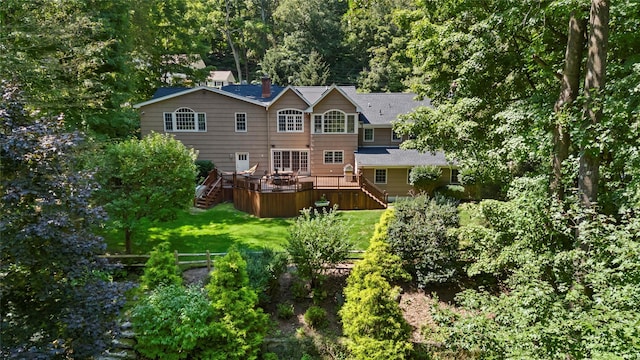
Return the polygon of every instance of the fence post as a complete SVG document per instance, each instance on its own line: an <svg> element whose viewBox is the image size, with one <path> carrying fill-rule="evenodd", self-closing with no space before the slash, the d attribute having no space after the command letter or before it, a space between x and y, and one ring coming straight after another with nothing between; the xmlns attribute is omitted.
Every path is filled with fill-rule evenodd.
<svg viewBox="0 0 640 360"><path fill-rule="evenodd" d="M211 262L210 251L208 250L206 250L207 269L208 272L211 272Z"/></svg>
<svg viewBox="0 0 640 360"><path fill-rule="evenodd" d="M179 258L178 251L176 250L174 250L174 254L176 266L179 266Z"/></svg>

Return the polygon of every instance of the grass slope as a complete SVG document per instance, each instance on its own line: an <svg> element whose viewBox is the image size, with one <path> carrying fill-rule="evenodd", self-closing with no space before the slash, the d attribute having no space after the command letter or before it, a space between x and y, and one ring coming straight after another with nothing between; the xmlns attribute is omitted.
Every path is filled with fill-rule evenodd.
<svg viewBox="0 0 640 360"><path fill-rule="evenodd" d="M183 253L199 253L208 250L212 252L225 252L233 244L242 248L255 249L268 248L278 251L284 250L288 241L288 229L295 219L266 218L262 219L237 210L230 204L221 204L206 211L195 209L178 213L176 220L160 223L151 223L143 220L133 236L133 252L139 254L147 254L159 243L166 241L171 243L171 249ZM355 250L365 250L375 225L382 214L382 210L359 210L357 211L340 211L340 217L349 221L353 227L348 235L353 242ZM102 234L107 242L107 251L111 253L124 253L124 235L122 231L112 230Z"/></svg>

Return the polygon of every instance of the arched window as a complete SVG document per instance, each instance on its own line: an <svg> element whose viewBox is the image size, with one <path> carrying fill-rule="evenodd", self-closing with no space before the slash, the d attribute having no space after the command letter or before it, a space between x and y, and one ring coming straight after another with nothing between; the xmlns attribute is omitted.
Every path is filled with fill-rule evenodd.
<svg viewBox="0 0 640 360"><path fill-rule="evenodd" d="M346 133L351 134L356 133L356 128L355 123L356 115L344 113L343 111L337 110L330 110L322 114L313 114L314 129L314 133L330 133L335 134Z"/></svg>
<svg viewBox="0 0 640 360"><path fill-rule="evenodd" d="M277 132L304 132L303 112L301 110L293 109L286 109L278 111L277 116Z"/></svg>
<svg viewBox="0 0 640 360"><path fill-rule="evenodd" d="M189 108L184 107L178 109L173 112L168 112L164 113L164 123L165 131L170 132L202 132L206 131L206 113L197 113Z"/></svg>

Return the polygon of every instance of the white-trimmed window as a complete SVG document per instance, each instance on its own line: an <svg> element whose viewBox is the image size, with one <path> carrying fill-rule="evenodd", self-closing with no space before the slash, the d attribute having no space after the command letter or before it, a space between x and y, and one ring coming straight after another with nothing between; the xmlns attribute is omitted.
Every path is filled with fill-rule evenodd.
<svg viewBox="0 0 640 360"><path fill-rule="evenodd" d="M364 142L373 142L374 140L374 128L364 128L363 139Z"/></svg>
<svg viewBox="0 0 640 360"><path fill-rule="evenodd" d="M330 110L322 114L313 114L313 124L314 133L319 134L323 133L326 134L352 134L356 133L356 114L348 114L339 110Z"/></svg>
<svg viewBox="0 0 640 360"><path fill-rule="evenodd" d="M402 140L402 135L399 134L392 130L391 141L394 142L401 142Z"/></svg>
<svg viewBox="0 0 640 360"><path fill-rule="evenodd" d="M303 117L303 113L301 110L291 109L287 109L278 111L277 118L277 132L304 132Z"/></svg>
<svg viewBox="0 0 640 360"><path fill-rule="evenodd" d="M206 113L197 113L189 108L180 108L172 112L166 112L163 114L164 118L164 129L168 132L206 132Z"/></svg>
<svg viewBox="0 0 640 360"><path fill-rule="evenodd" d="M238 132L247 132L247 114L245 113L235 113L235 131Z"/></svg>
<svg viewBox="0 0 640 360"><path fill-rule="evenodd" d="M375 169L374 172L374 183L377 184L386 184L387 182L387 169Z"/></svg>
<svg viewBox="0 0 640 360"><path fill-rule="evenodd" d="M344 151L340 150L331 150L329 151L324 151L324 163L327 164L339 164L343 163L344 157Z"/></svg>

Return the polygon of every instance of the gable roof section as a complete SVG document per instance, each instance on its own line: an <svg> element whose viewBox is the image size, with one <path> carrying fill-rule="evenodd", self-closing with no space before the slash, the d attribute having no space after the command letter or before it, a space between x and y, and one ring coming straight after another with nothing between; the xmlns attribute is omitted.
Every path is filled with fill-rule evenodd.
<svg viewBox="0 0 640 360"><path fill-rule="evenodd" d="M287 86L275 96L267 107L267 109L276 102L289 91L293 92L294 94L300 98L309 106L310 104L307 98L296 88L292 86Z"/></svg>
<svg viewBox="0 0 640 360"><path fill-rule="evenodd" d="M297 87L306 99L307 98L312 105L307 109L307 112L313 112L313 108L333 91L337 91L350 102L353 104L356 109L356 112L361 112L361 108L358 103L353 100L347 93L343 88L339 87L334 84L329 87L325 87L323 91L319 95L317 90L322 90L324 87ZM355 87L344 87L347 88L352 88L355 93ZM320 89L313 89L318 88Z"/></svg>
<svg viewBox="0 0 640 360"><path fill-rule="evenodd" d="M267 98L262 98L261 86L252 85L229 85L220 89L203 86L192 88L159 88L151 99L147 101L133 105L133 107L137 109L149 105L195 92L202 90L226 96L253 104L266 107L269 103L283 88L276 86L272 86L271 92L271 96ZM231 91L225 90L225 88L242 87L252 87L238 91ZM256 88L259 94L256 97Z"/></svg>
<svg viewBox="0 0 640 360"><path fill-rule="evenodd" d="M435 153L427 152L425 153L410 149L401 149L397 147L364 147L359 149L355 154L356 164L360 167L407 167L423 165L431 165L444 167L456 164L447 161L444 152L439 151Z"/></svg>

